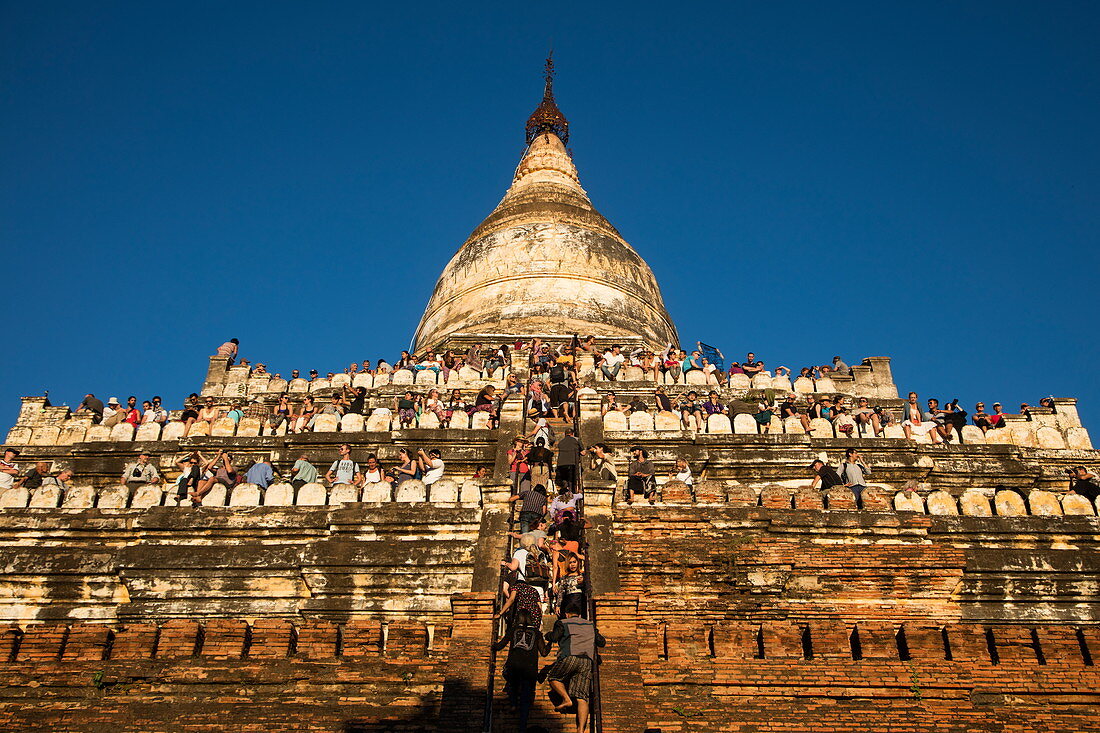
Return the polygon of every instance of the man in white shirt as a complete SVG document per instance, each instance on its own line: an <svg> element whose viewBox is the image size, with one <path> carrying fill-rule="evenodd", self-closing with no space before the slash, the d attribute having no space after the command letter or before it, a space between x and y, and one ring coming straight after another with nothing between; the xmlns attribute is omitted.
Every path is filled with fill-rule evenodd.
<svg viewBox="0 0 1100 733"><path fill-rule="evenodd" d="M426 455L422 448L418 452L421 469L424 473L422 480L427 487L432 485L442 478L445 469L445 465L441 458L441 451L438 449L432 449Z"/></svg>
<svg viewBox="0 0 1100 733"><path fill-rule="evenodd" d="M0 491L6 490L14 485L15 481L19 474L19 470L14 461L19 456L19 451L15 449L9 448L4 451L3 459L0 459Z"/></svg>
<svg viewBox="0 0 1100 733"><path fill-rule="evenodd" d="M601 364L601 370L606 379L610 381L615 381L625 359L625 355L622 355L620 345L614 345L609 352L605 352Z"/></svg>
<svg viewBox="0 0 1100 733"><path fill-rule="evenodd" d="M351 450L349 444L342 444L339 448L339 459L334 462L324 477L333 486L341 484L351 484L357 486L361 484L362 476L359 465L351 458Z"/></svg>

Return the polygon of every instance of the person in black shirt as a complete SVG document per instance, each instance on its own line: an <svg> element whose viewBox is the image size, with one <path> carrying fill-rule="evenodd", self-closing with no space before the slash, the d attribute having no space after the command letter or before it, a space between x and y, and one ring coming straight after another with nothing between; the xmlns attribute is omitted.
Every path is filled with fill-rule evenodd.
<svg viewBox="0 0 1100 733"><path fill-rule="evenodd" d="M21 486L29 491L37 489L42 485L43 481L49 474L49 463L45 462L39 462L27 472L21 481Z"/></svg>
<svg viewBox="0 0 1100 733"><path fill-rule="evenodd" d="M516 611L514 621L494 647L494 651L499 651L507 647L508 653L503 669L502 675L506 681L505 692L513 708L517 710L519 731L525 731L530 710L534 702L538 669L538 659L549 652L549 646L527 609L521 608Z"/></svg>
<svg viewBox="0 0 1100 733"><path fill-rule="evenodd" d="M842 480L835 469L818 459L811 464L810 469L814 471L815 475L810 488L816 488L820 485L821 491L826 491L835 486L839 486L845 484Z"/></svg>
<svg viewBox="0 0 1100 733"><path fill-rule="evenodd" d="M1071 471L1070 490L1089 499L1089 501L1095 503L1098 496L1100 496L1100 484L1098 484L1096 475L1090 472L1083 466L1078 466Z"/></svg>
<svg viewBox="0 0 1100 733"><path fill-rule="evenodd" d="M557 449L556 473L555 477L557 485L566 485L572 490L576 489L578 469L583 448L580 442L575 436L575 430L568 426L565 430L565 436L558 442Z"/></svg>

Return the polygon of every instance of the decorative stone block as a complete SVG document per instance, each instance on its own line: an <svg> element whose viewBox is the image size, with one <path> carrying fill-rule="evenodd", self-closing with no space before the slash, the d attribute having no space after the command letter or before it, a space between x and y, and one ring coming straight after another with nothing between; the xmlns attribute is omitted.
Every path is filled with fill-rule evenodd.
<svg viewBox="0 0 1100 733"><path fill-rule="evenodd" d="M359 501L359 488L351 484L338 484L333 486L330 492L328 500L329 505L335 505L345 503L355 503Z"/></svg>
<svg viewBox="0 0 1100 733"><path fill-rule="evenodd" d="M706 375L700 370L695 369L690 371L689 371L684 375L686 384L689 385L704 386L707 384Z"/></svg>
<svg viewBox="0 0 1100 733"><path fill-rule="evenodd" d="M1061 516L1063 512L1062 506L1057 496L1052 492L1044 490L1033 490L1028 495L1028 503L1031 515L1040 516Z"/></svg>
<svg viewBox="0 0 1100 733"><path fill-rule="evenodd" d="M777 377L772 378L770 387L780 393L785 394L789 394L794 391L791 380L787 377Z"/></svg>
<svg viewBox="0 0 1100 733"><path fill-rule="evenodd" d="M390 375L390 383L394 385L412 385L414 382L414 375L412 371L406 369L402 369L395 372Z"/></svg>
<svg viewBox="0 0 1100 733"><path fill-rule="evenodd" d="M654 429L657 431L677 431L681 430L681 422L679 417L671 411L661 411L656 414L654 421Z"/></svg>
<svg viewBox="0 0 1100 733"><path fill-rule="evenodd" d="M751 487L738 484L727 485L727 502L730 506L737 507L753 507L758 505L759 498L755 490Z"/></svg>
<svg viewBox="0 0 1100 733"><path fill-rule="evenodd" d="M322 433L337 432L340 422L339 416L328 414L320 414L315 416L312 430L316 433Z"/></svg>
<svg viewBox="0 0 1100 733"><path fill-rule="evenodd" d="M1035 432L1035 439L1037 447L1045 449L1066 449L1066 442L1064 437L1060 431L1053 427L1048 426L1044 426L1038 428Z"/></svg>
<svg viewBox="0 0 1100 733"><path fill-rule="evenodd" d="M268 393L281 394L288 391L288 384L287 380L280 378L273 378L268 382L267 389Z"/></svg>
<svg viewBox="0 0 1100 733"><path fill-rule="evenodd" d="M330 386L334 389L341 389L345 387L351 386L352 378L349 374L335 374L330 381Z"/></svg>
<svg viewBox="0 0 1100 733"><path fill-rule="evenodd" d="M643 381L645 378L645 372L638 366L625 366L622 370L620 377L621 381Z"/></svg>
<svg viewBox="0 0 1100 733"><path fill-rule="evenodd" d="M992 512L989 500L982 492L971 489L964 492L959 502L962 514L969 516L978 516L985 517L992 516Z"/></svg>
<svg viewBox="0 0 1100 733"><path fill-rule="evenodd" d="M844 486L834 486L825 492L826 503L827 507L830 511L848 511L857 509L857 505L854 494L850 489Z"/></svg>
<svg viewBox="0 0 1100 733"><path fill-rule="evenodd" d="M58 444L70 445L84 441L88 426L81 422L71 421L62 427L58 440Z"/></svg>
<svg viewBox="0 0 1100 733"><path fill-rule="evenodd" d="M783 422L784 426L784 431L786 434L799 435L807 434L799 417L795 416L787 417Z"/></svg>
<svg viewBox="0 0 1100 733"><path fill-rule="evenodd" d="M130 488L124 485L117 485L104 488L100 491L96 505L100 509L118 509L125 508L129 505L130 495Z"/></svg>
<svg viewBox="0 0 1100 733"><path fill-rule="evenodd" d="M799 377L794 380L793 391L800 394L810 394L814 392L814 384L812 379L805 377Z"/></svg>
<svg viewBox="0 0 1100 733"><path fill-rule="evenodd" d="M232 418L226 417L221 417L214 421L210 428L210 436L220 436L225 437L235 435L237 425Z"/></svg>
<svg viewBox="0 0 1100 733"><path fill-rule="evenodd" d="M155 506L159 506L163 503L164 493L163 488L159 485L147 484L137 489L134 494L131 504L131 508L147 508Z"/></svg>
<svg viewBox="0 0 1100 733"><path fill-rule="evenodd" d="M1004 428L1011 432L1012 444L1022 447L1037 447L1035 432L1033 427L1030 423L1024 422L1012 422Z"/></svg>
<svg viewBox="0 0 1100 733"><path fill-rule="evenodd" d="M260 435L261 427L265 427L259 418L249 417L242 417L237 426L236 436L241 437L255 437Z"/></svg>
<svg viewBox="0 0 1100 733"><path fill-rule="evenodd" d="M702 504L721 504L726 502L726 488L724 484L717 481L709 480L696 481L693 491L697 503Z"/></svg>
<svg viewBox="0 0 1100 733"><path fill-rule="evenodd" d="M87 430L84 438L85 442L102 442L109 441L111 436L111 428L101 425L92 425ZM13 442L9 435L9 443ZM29 429L27 429L29 437Z"/></svg>
<svg viewBox="0 0 1100 733"><path fill-rule="evenodd" d="M459 499L459 486L455 481L443 478L431 485L429 498L432 503L457 503Z"/></svg>
<svg viewBox="0 0 1100 733"><path fill-rule="evenodd" d="M793 489L775 484L771 484L763 488L760 493L760 505L765 508L776 509L792 509L792 499Z"/></svg>
<svg viewBox="0 0 1100 733"><path fill-rule="evenodd" d="M945 491L937 490L928 494L926 502L928 513L934 515L959 515L959 510L958 503L952 495Z"/></svg>
<svg viewBox="0 0 1100 733"><path fill-rule="evenodd" d="M1091 440L1087 431L1084 427L1078 426L1073 426L1066 429L1066 443L1068 448L1083 450L1092 450Z"/></svg>
<svg viewBox="0 0 1100 733"><path fill-rule="evenodd" d="M426 386L439 384L442 380L442 373L427 369L413 372L415 384Z"/></svg>
<svg viewBox="0 0 1100 733"><path fill-rule="evenodd" d="M469 429L471 424L471 416L464 412L455 412L451 417L448 424L448 428L453 429Z"/></svg>
<svg viewBox="0 0 1100 733"><path fill-rule="evenodd" d="M784 427L782 419L773 414L767 427L767 433L775 435L784 433Z"/></svg>
<svg viewBox="0 0 1100 733"><path fill-rule="evenodd" d="M161 436L161 440L166 441L177 441L183 437L186 426L183 422L174 421L166 424L163 429Z"/></svg>
<svg viewBox="0 0 1100 733"><path fill-rule="evenodd" d="M202 506L207 507L225 507L227 498L227 488L222 484L216 483L213 487L202 499Z"/></svg>
<svg viewBox="0 0 1100 733"><path fill-rule="evenodd" d="M62 507L68 509L83 509L92 507L95 502L95 492L93 488L89 486L73 486L66 491L62 501Z"/></svg>
<svg viewBox="0 0 1100 733"><path fill-rule="evenodd" d="M1012 431L1007 428L998 428L1000 429L989 430L985 436L987 444L1013 444L1013 438Z"/></svg>
<svg viewBox="0 0 1100 733"><path fill-rule="evenodd" d="M391 500L392 491L390 482L382 482L368 483L363 487L362 496L362 502L389 503Z"/></svg>
<svg viewBox="0 0 1100 733"><path fill-rule="evenodd" d="M365 421L362 415L355 413L349 413L340 418L339 425L339 431L342 433L358 433L364 431Z"/></svg>
<svg viewBox="0 0 1100 733"><path fill-rule="evenodd" d="M1086 497L1075 493L1064 495L1061 500L1063 511L1065 515L1093 516L1095 512L1092 502Z"/></svg>
<svg viewBox="0 0 1100 733"><path fill-rule="evenodd" d="M298 491L295 504L299 506L322 506L326 504L327 500L327 492L325 487L319 483L310 483L302 486Z"/></svg>
<svg viewBox="0 0 1100 733"><path fill-rule="evenodd" d="M290 506L294 504L294 489L292 485L288 483L278 483L269 486L264 494L263 503L266 506Z"/></svg>
<svg viewBox="0 0 1100 733"><path fill-rule="evenodd" d="M986 441L985 435L981 429L973 425L967 425L962 428L961 433L963 444L984 444Z"/></svg>
<svg viewBox="0 0 1100 733"><path fill-rule="evenodd" d="M837 391L836 387L833 381L830 377L823 377L815 381L815 388L818 393L825 393L832 394Z"/></svg>
<svg viewBox="0 0 1100 733"><path fill-rule="evenodd" d="M0 495L0 508L16 508L27 507L30 500L29 492L24 487L15 487L4 490Z"/></svg>
<svg viewBox="0 0 1100 733"><path fill-rule="evenodd" d="M482 376L481 372L469 366L464 365L459 368L457 375L459 380L463 382L476 382L481 380Z"/></svg>
<svg viewBox="0 0 1100 733"><path fill-rule="evenodd" d="M1027 516L1027 508L1023 498L1020 494L1015 491L1006 489L995 492L994 503L996 510L997 516Z"/></svg>
<svg viewBox="0 0 1100 733"><path fill-rule="evenodd" d="M269 391L269 384L271 380L269 376L265 375L257 377L253 377L248 380L245 393L249 396L263 395Z"/></svg>
<svg viewBox="0 0 1100 733"><path fill-rule="evenodd" d="M235 507L258 506L262 504L263 493L259 486L251 483L243 483L233 487L228 503L230 507Z"/></svg>
<svg viewBox="0 0 1100 733"><path fill-rule="evenodd" d="M827 419L821 418L815 418L810 421L810 433L813 438L830 438L834 437L833 428L832 424Z"/></svg>
<svg viewBox="0 0 1100 733"><path fill-rule="evenodd" d="M326 378L316 378L309 383L309 391L313 396L332 391L332 386L330 380Z"/></svg>
<svg viewBox="0 0 1100 733"><path fill-rule="evenodd" d="M243 382L230 384L223 385L222 395L231 400L244 400L247 395L247 385Z"/></svg>
<svg viewBox="0 0 1100 733"><path fill-rule="evenodd" d="M490 413L483 411L479 412L475 412L472 417L471 422L471 429L486 429L490 428Z"/></svg>
<svg viewBox="0 0 1100 733"><path fill-rule="evenodd" d="M426 487L421 481L414 479L403 481L397 488L395 494L395 501L403 503L410 502L426 502Z"/></svg>
<svg viewBox="0 0 1100 733"><path fill-rule="evenodd" d="M660 489L660 493L661 501L668 504L686 505L693 503L693 498L691 489L687 484L673 479L666 482Z"/></svg>
<svg viewBox="0 0 1100 733"><path fill-rule="evenodd" d="M132 441L134 437L135 429L133 425L129 423L118 423L110 429L110 439L113 441L123 442Z"/></svg>
<svg viewBox="0 0 1100 733"><path fill-rule="evenodd" d="M904 429L901 425L894 424L886 426L883 430L883 437L889 439L905 439L905 434Z"/></svg>
<svg viewBox="0 0 1100 733"><path fill-rule="evenodd" d="M160 439L162 427L159 423L150 422L138 426L135 436L135 441L156 441Z"/></svg>
<svg viewBox="0 0 1100 733"><path fill-rule="evenodd" d="M28 505L33 508L57 508L60 504L62 497L62 490L56 485L41 486L32 493L29 500Z"/></svg>
<svg viewBox="0 0 1100 733"><path fill-rule="evenodd" d="M760 390L773 389L773 378L761 373L751 378L751 388Z"/></svg>
<svg viewBox="0 0 1100 733"><path fill-rule="evenodd" d="M289 393L298 394L303 394L308 392L310 387L308 380L300 378L295 378L288 383L287 390Z"/></svg>
<svg viewBox="0 0 1100 733"><path fill-rule="evenodd" d="M420 416L417 422L417 427L424 429L438 429L440 425L438 417L434 412L427 412Z"/></svg>
<svg viewBox="0 0 1100 733"><path fill-rule="evenodd" d="M391 373L376 373L374 376L373 386L376 388L391 384L392 378Z"/></svg>
<svg viewBox="0 0 1100 733"><path fill-rule="evenodd" d="M459 502L466 506L477 506L481 504L482 500L482 488L477 480L468 479L460 486Z"/></svg>
<svg viewBox="0 0 1100 733"><path fill-rule="evenodd" d="M727 434L732 433L732 427L728 415L718 413L707 416L706 426L707 432L713 434Z"/></svg>
<svg viewBox="0 0 1100 733"><path fill-rule="evenodd" d="M654 429L654 420L653 415L647 412L633 412L628 417L629 429L632 431L652 432Z"/></svg>
<svg viewBox="0 0 1100 733"><path fill-rule="evenodd" d="M908 512L925 513L924 501L916 491L901 491L894 495L894 510L901 512Z"/></svg>
<svg viewBox="0 0 1100 733"><path fill-rule="evenodd" d="M210 423L206 421L199 420L192 423L187 431L187 437L194 437L209 436L211 428Z"/></svg>
<svg viewBox="0 0 1100 733"><path fill-rule="evenodd" d="M730 375L728 385L731 390L746 390L751 388L751 379L746 374L735 374Z"/></svg>
<svg viewBox="0 0 1100 733"><path fill-rule="evenodd" d="M354 388L362 387L370 390L374 385L374 379L373 375L363 372L365 373L358 373L352 378L351 385Z"/></svg>
<svg viewBox="0 0 1100 733"><path fill-rule="evenodd" d="M613 410L606 413L603 417L604 432L625 431L628 429L628 423L627 416L623 413L617 410Z"/></svg>
<svg viewBox="0 0 1100 733"><path fill-rule="evenodd" d="M803 487L795 491L794 496L794 505L796 509L805 510L820 510L824 509L824 501L822 493L816 488Z"/></svg>
<svg viewBox="0 0 1100 733"><path fill-rule="evenodd" d="M58 442L61 430L59 426L53 425L36 426L32 430L31 436L28 444L36 446L54 445Z"/></svg>
<svg viewBox="0 0 1100 733"><path fill-rule="evenodd" d="M365 429L369 432L388 432L390 429L391 411L385 408L376 408L366 421Z"/></svg>
<svg viewBox="0 0 1100 733"><path fill-rule="evenodd" d="M868 486L862 491L860 502L864 511L885 512L891 510L891 491L878 486ZM923 504L920 509L923 513Z"/></svg>
<svg viewBox="0 0 1100 733"><path fill-rule="evenodd" d="M739 414L734 416L732 426L733 432L737 434L758 434L758 424L756 420L752 415L746 414Z"/></svg>

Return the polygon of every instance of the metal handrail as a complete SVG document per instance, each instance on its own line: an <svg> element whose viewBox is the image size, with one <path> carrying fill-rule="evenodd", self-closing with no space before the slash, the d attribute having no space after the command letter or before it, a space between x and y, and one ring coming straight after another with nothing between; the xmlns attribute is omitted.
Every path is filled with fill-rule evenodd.
<svg viewBox="0 0 1100 733"><path fill-rule="evenodd" d="M483 718L483 733L491 733L494 710L496 662L497 652L495 648L500 639L501 627L504 618L497 619L496 616L503 604L504 587L506 580L506 573L503 565L499 571L498 585L493 605L493 616L490 651L490 656L485 708ZM508 527L505 538L505 545L504 560L511 559L514 539L512 535L516 519L515 506L514 502L509 502L509 516ZM519 477L518 473L512 480L512 495L518 493Z"/></svg>

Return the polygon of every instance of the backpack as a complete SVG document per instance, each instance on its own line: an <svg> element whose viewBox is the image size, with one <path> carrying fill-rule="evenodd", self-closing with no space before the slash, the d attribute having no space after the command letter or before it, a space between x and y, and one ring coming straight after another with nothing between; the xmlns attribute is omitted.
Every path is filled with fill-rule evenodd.
<svg viewBox="0 0 1100 733"><path fill-rule="evenodd" d="M563 366L556 364L550 368L549 373L550 381L554 383L561 383L565 381L565 370Z"/></svg>
<svg viewBox="0 0 1100 733"><path fill-rule="evenodd" d="M539 551L536 549L528 551L524 571L524 576L527 583L531 585L538 585L545 586L549 584L550 574L550 569L549 565L543 562Z"/></svg>

